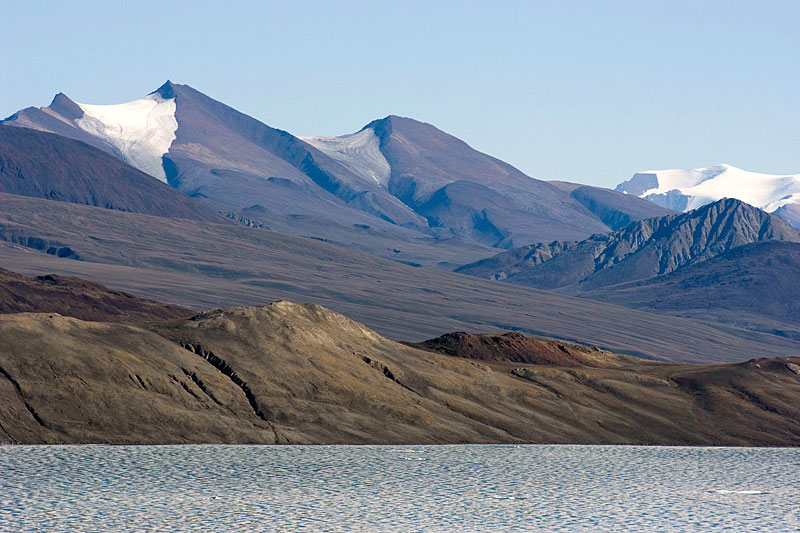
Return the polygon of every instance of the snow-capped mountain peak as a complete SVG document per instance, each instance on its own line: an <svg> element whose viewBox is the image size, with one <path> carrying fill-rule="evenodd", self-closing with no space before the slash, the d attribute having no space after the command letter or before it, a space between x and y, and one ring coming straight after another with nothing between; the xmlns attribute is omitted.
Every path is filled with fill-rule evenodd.
<svg viewBox="0 0 800 533"><path fill-rule="evenodd" d="M734 198L768 211L772 212L790 204L800 204L800 174L786 175L775 175L748 171L726 164L721 164L705 168L688 169L651 170L637 173L629 180L618 185L616 190L635 195L667 208L685 211L697 208L725 197Z"/></svg>

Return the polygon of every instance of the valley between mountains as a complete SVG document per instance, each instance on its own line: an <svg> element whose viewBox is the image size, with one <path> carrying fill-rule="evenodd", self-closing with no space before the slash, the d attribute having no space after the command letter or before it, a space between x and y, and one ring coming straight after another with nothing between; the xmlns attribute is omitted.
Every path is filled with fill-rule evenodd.
<svg viewBox="0 0 800 533"><path fill-rule="evenodd" d="M497 442L736 445L797 445L800 440L800 274L797 177L751 173L729 166L638 173L615 189L536 179L425 122L392 115L371 121L359 131L336 137L300 137L265 124L185 85L168 82L137 101L113 105L81 104L59 93L48 106L23 108L0 125L0 443L245 443L424 443Z"/></svg>

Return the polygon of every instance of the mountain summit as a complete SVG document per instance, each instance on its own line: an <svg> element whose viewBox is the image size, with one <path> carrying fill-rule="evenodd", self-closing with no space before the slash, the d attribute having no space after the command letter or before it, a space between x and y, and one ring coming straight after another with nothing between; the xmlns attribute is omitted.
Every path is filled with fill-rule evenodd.
<svg viewBox="0 0 800 533"><path fill-rule="evenodd" d="M505 162L475 150L463 141L427 123L404 117L391 115L370 123L356 133L339 137L308 137L303 139L351 169L364 180L373 182L423 217L432 229L443 229L487 245L506 248L539 240L558 239L594 232L604 232L610 229L602 219L568 193L553 184L532 178ZM615 209L627 215L641 210L641 203L617 194L619 204Z"/></svg>

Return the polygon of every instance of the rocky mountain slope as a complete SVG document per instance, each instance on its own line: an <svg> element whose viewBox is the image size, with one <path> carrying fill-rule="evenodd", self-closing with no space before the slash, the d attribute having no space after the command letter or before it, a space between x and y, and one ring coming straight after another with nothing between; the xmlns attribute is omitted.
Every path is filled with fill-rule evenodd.
<svg viewBox="0 0 800 533"><path fill-rule="evenodd" d="M459 139L423 122L392 115L370 123L357 133L340 137L312 137L305 140L349 167L365 181L373 181L424 218L432 228L439 228L490 246L507 248L524 243L563 238L573 235L608 231L609 227L602 219L576 199L550 183L531 178L507 163L477 151ZM608 190L609 195L617 198L614 207L608 202L607 209L616 211L622 217L640 217L643 210L649 216L659 215L646 204Z"/></svg>
<svg viewBox="0 0 800 533"><path fill-rule="evenodd" d="M36 197L167 217L222 222L223 218L203 205L146 174L94 147L62 136L25 128L0 125L0 192Z"/></svg>
<svg viewBox="0 0 800 533"><path fill-rule="evenodd" d="M321 242L233 224L218 224L156 217L5 194L0 194L0 264L26 275L53 273L83 277L142 297L181 304L196 309L228 305L251 305L279 299L314 301L366 323L370 327L395 339L420 340L456 330L487 331L512 329L583 342L624 352L677 361L707 362L744 360L756 356L777 356L798 353L798 341L725 326L721 328L691 320L661 316L612 305L469 277L433 268L415 268Z"/></svg>
<svg viewBox="0 0 800 533"><path fill-rule="evenodd" d="M609 234L593 236L585 241L543 243L512 250L491 258L458 268L457 272L545 289L561 289L573 293L667 274L687 265L704 261L740 246L754 242L773 240L800 242L800 235L782 219L735 199L724 199L687 213L643 220Z"/></svg>
<svg viewBox="0 0 800 533"><path fill-rule="evenodd" d="M174 84L169 81L145 98L129 103L110 106L91 106L74 102L60 93L48 107L23 109L5 120L4 124L39 129L82 140L91 137L95 145L143 169L148 169L169 184L191 196L205 199L212 205L229 211L260 204L279 214L295 214L318 215L335 220L377 225L382 218L399 225L422 223L418 216L397 200L381 193L380 189L369 184L364 184L346 168L287 132L270 127L185 85ZM167 120L159 120L158 136L168 140L164 145L152 148L147 165L133 158L125 146L138 136L147 134L143 124L148 124L159 105L166 108ZM152 160L159 160L154 171Z"/></svg>
<svg viewBox="0 0 800 533"><path fill-rule="evenodd" d="M688 265L672 273L643 280L590 290L583 293L585 297L641 309L734 324L739 326L800 339L800 243L770 240L757 242L734 248L706 261Z"/></svg>
<svg viewBox="0 0 800 533"><path fill-rule="evenodd" d="M284 227L295 234L330 240L326 225L334 225L339 242L388 257L393 254L364 239L364 231L391 234L398 240L454 239L475 246L504 247L555 239L577 239L610 229L605 221L626 217L638 219L648 203L610 191L604 194L617 196L599 216L575 198L549 183L533 179L508 164L474 150L464 142L425 123L393 115L370 123L357 133L340 137L313 137L302 139L260 122L185 85L168 82L148 96L125 104L101 106L76 103L60 93L48 107L22 109L3 123L51 132L91 143L166 182L190 196L200 198L215 209L237 214L243 209L258 208L266 212L265 218L306 217ZM655 207L650 216L661 214Z"/></svg>
<svg viewBox="0 0 800 533"><path fill-rule="evenodd" d="M565 366L493 359L477 361L457 343L448 345L454 356L425 351L389 341L360 324L317 305L279 302L266 306L210 310L188 319L150 324L147 329L121 324L86 322L53 314L16 314L0 316L0 443L174 443L197 442L261 443L431 443L492 442L744 445L799 445L800 358L755 359L744 363L699 366L660 364L563 343L556 349L583 356ZM537 361L535 345L524 361Z"/></svg>
<svg viewBox="0 0 800 533"><path fill-rule="evenodd" d="M142 299L120 291L111 290L99 284L90 282L79 278L54 275L41 276L31 279L7 270L0 268L0 313L19 313L23 312L54 313L90 321L107 322L128 322L148 320L162 320L187 317L194 313L190 309Z"/></svg>
<svg viewBox="0 0 800 533"><path fill-rule="evenodd" d="M618 185L615 190L639 197L665 207L682 211L688 211L718 200L724 197L735 198L765 210L783 216L796 227L800 227L800 219L795 211L800 207L800 174L786 175L774 175L747 171L725 164L705 168L691 169L654 170L636 173L631 179Z"/></svg>

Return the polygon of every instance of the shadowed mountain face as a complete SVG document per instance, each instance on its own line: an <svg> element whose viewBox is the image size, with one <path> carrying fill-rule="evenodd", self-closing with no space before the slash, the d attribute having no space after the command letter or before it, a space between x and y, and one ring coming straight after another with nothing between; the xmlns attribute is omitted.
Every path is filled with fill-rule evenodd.
<svg viewBox="0 0 800 533"><path fill-rule="evenodd" d="M667 274L687 265L704 261L740 246L754 242L771 240L800 241L800 235L783 220L737 200L724 199L688 213L644 220L607 235L595 235L585 241L575 242L558 242L528 246L506 252L491 258L458 268L458 272L545 289L560 289L574 293Z"/></svg>
<svg viewBox="0 0 800 533"><path fill-rule="evenodd" d="M187 86L168 83L157 90L164 98L176 98L175 117L179 125L175 139L165 157L166 176L171 184L193 196L198 196L236 208L245 208L259 203L280 214L319 214L338 221L377 223L373 217L401 226L425 226L424 221L398 200L384 193L380 187L361 180L348 169L310 145L288 133L268 126Z"/></svg>
<svg viewBox="0 0 800 533"><path fill-rule="evenodd" d="M7 270L0 268L0 313L19 313L23 312L46 313L56 313L85 320L104 322L127 322L147 320L162 320L187 317L194 313L190 309L141 299L120 291L111 290L101 285L78 278L55 275L40 276L34 279L28 278Z"/></svg>
<svg viewBox="0 0 800 533"><path fill-rule="evenodd" d="M0 126L0 191L9 193L174 218L181 218L222 222L223 218L185 195L98 149L80 142L57 135L20 127Z"/></svg>
<svg viewBox="0 0 800 533"><path fill-rule="evenodd" d="M585 297L626 306L722 322L800 339L800 247L800 243L784 241L762 241L734 248L706 261L689 265L669 274L644 280L591 290L584 293Z"/></svg>
<svg viewBox="0 0 800 533"><path fill-rule="evenodd" d="M515 339L518 349L514 357L475 358L467 343L448 343L452 356L417 349L387 340L355 321L316 305L279 302L266 306L209 310L189 319L149 324L148 328L91 322L49 314L0 314L0 443L183 443L187 442L364 444L433 443L524 443L760 445L799 445L800 358L755 359L744 363L697 366L654 363L568 343L555 343L555 350L573 357L565 367L547 355L543 365L529 363L551 353L552 341ZM506 353L502 336L482 336L481 344L489 353Z"/></svg>
<svg viewBox="0 0 800 533"><path fill-rule="evenodd" d="M606 227L566 194L549 184L529 177L510 165L475 150L462 141L437 129L432 125L401 117L391 116L369 124L365 129L372 130L380 142L380 147L391 169L387 189L423 215L434 226L451 228L480 242L506 248L516 243L547 239L596 231L607 231Z"/></svg>
<svg viewBox="0 0 800 533"><path fill-rule="evenodd" d="M23 109L3 123L47 131L85 141L156 175L190 196L200 198L215 209L236 214L255 205L268 212L264 218L310 217L318 223L287 227L291 233L334 241L392 258L392 250L364 238L364 227L379 240L381 235L392 234L399 240L429 247L429 239L454 239L450 246L463 242L468 255L475 246L504 248L554 239L578 239L611 229L622 220L645 217L637 200L609 190L598 211L595 201L586 202L546 182L536 180L505 163L473 149L464 142L425 123L394 116L372 122L356 134L333 138L317 137L302 139L264 124L187 86L168 82L146 98L118 106L90 106L76 103L60 93L49 107ZM116 125L103 123L121 115L134 124L140 109L153 109L165 126L154 131L124 130L120 139ZM134 150L141 138L165 140L143 155ZM432 263L436 253L433 245L423 263ZM663 213L654 205L649 217ZM115 107L114 116L102 108Z"/></svg>
<svg viewBox="0 0 800 533"><path fill-rule="evenodd" d="M676 361L699 362L746 360L755 356L777 356L798 353L798 341L727 327L721 328L692 320L661 316L602 303L450 273L441 269L412 267L321 242L233 224L218 224L156 217L5 194L0 196L0 264L26 275L52 273L84 277L146 298L179 303L197 309L223 305L252 305L279 299L311 300L348 315L395 339L421 340L455 330L479 331L512 329L584 342L623 352ZM57 257L61 249L68 249L81 260Z"/></svg>
<svg viewBox="0 0 800 533"><path fill-rule="evenodd" d="M676 211L665 208L629 194L620 194L616 191L608 189L574 183L562 182L549 182L562 190L569 193L571 197L580 203L612 230L618 230L634 222L648 218L676 214Z"/></svg>

